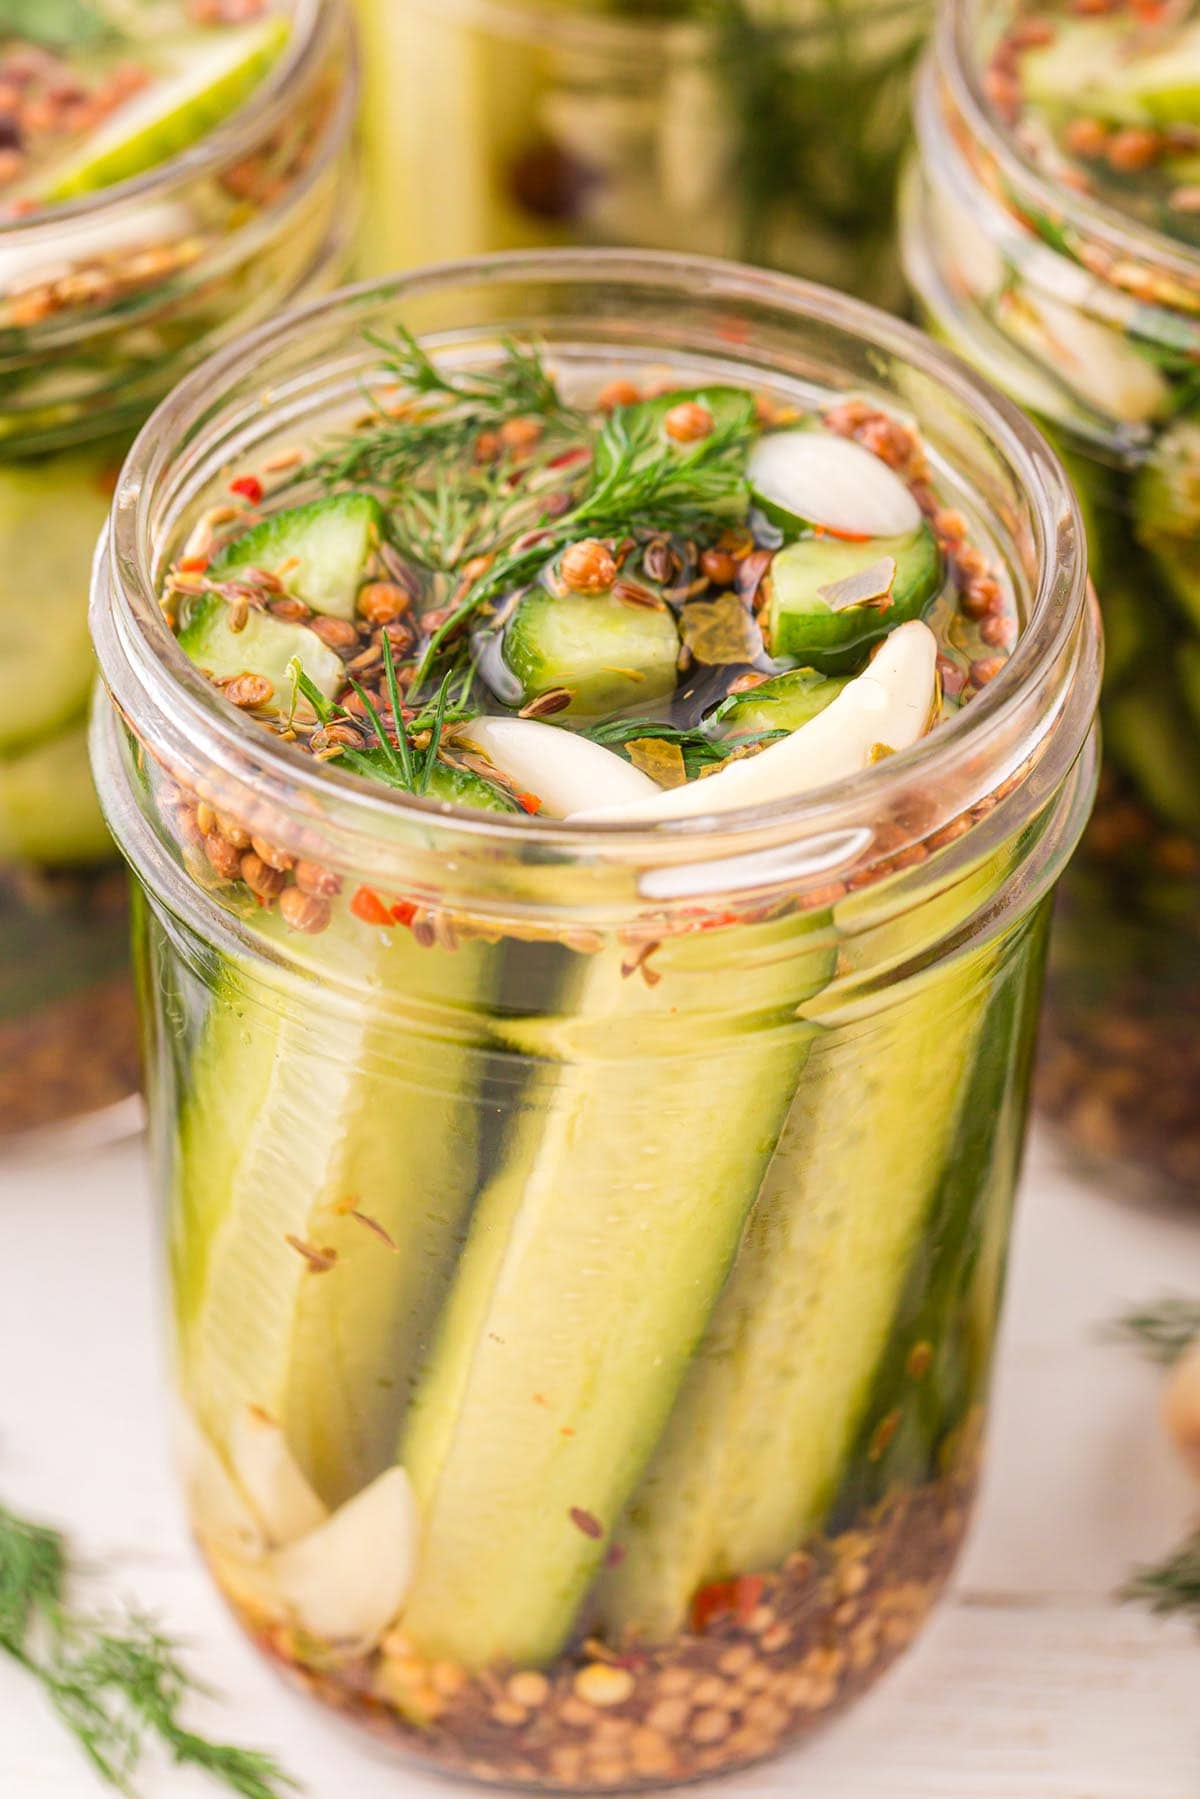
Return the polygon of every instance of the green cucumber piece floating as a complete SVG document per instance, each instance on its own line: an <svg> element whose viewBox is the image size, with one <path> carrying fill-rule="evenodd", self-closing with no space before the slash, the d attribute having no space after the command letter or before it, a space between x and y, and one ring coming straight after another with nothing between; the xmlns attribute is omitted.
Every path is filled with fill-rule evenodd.
<svg viewBox="0 0 1200 1799"><path fill-rule="evenodd" d="M289 664L297 658L305 674L326 697L332 699L346 682L345 666L340 657L306 626L277 618L252 608L242 630L234 632L229 625L230 605L216 594L206 595L198 602L177 641L190 660L214 678L225 679L248 673L261 675L271 682L272 692L262 709L275 712L286 712L292 704L294 684Z"/></svg>
<svg viewBox="0 0 1200 1799"><path fill-rule="evenodd" d="M1200 20L1168 33L1170 42L1155 48L1155 33L1138 34L1122 19L1073 20L1055 16L1051 42L1023 51L1019 68L1026 104L1056 115L1095 117L1116 125L1200 123Z"/></svg>
<svg viewBox="0 0 1200 1799"><path fill-rule="evenodd" d="M705 509L709 516L738 519L745 515L751 495L738 442L743 433L748 441L755 428L756 414L753 394L744 389L713 386L673 391L615 409L609 428L601 434L595 450L593 468L597 484L601 486L617 468L623 440L645 441L635 461L634 467L656 460L666 448L674 451L682 462L704 455L708 438L677 440L667 429L668 414L684 404L695 403L710 414L715 432L733 434L727 491L720 494L705 491Z"/></svg>
<svg viewBox="0 0 1200 1799"><path fill-rule="evenodd" d="M223 30L208 42L194 36L174 47L166 74L122 106L88 138L80 150L52 173L39 196L47 205L72 200L136 177L177 155L220 124L247 99L281 55L290 38L290 21L278 12L244 27Z"/></svg>
<svg viewBox="0 0 1200 1799"><path fill-rule="evenodd" d="M921 511L908 487L884 461L855 442L823 429L805 426L765 435L750 452L748 470L754 504L788 537L817 528L857 538L904 537L916 532L922 523Z"/></svg>
<svg viewBox="0 0 1200 1799"><path fill-rule="evenodd" d="M271 515L226 545L211 562L208 573L217 579L255 566L275 573L288 564L287 590L315 611L350 620L370 556L385 533L385 517L378 500L367 494L349 493L318 500Z"/></svg>
<svg viewBox="0 0 1200 1799"><path fill-rule="evenodd" d="M88 757L86 724L82 722L20 754L0 758L0 860L33 862L46 867L88 865L113 857L115 850L102 818L92 782Z"/></svg>
<svg viewBox="0 0 1200 1799"><path fill-rule="evenodd" d="M910 535L853 543L825 536L804 537L787 545L775 556L770 573L769 630L771 651L778 658L793 657L828 675L853 668L868 647L902 623L921 618L941 589L943 574L941 555L931 529L924 522Z"/></svg>
<svg viewBox="0 0 1200 1799"><path fill-rule="evenodd" d="M626 603L613 595L554 594L536 587L522 598L504 630L503 662L520 687L520 706L553 689L566 689L572 696L570 704L561 708L561 716L596 717L616 713L635 705L641 708L671 693L676 687L680 637L671 609Z"/></svg>
<svg viewBox="0 0 1200 1799"><path fill-rule="evenodd" d="M87 622L88 573L97 538L106 517L110 498L104 479L106 457L101 453L57 456L44 463L7 463L0 467L0 725L0 755L28 747L35 738L47 736L76 717L85 708L94 672Z"/></svg>
<svg viewBox="0 0 1200 1799"><path fill-rule="evenodd" d="M728 696L706 722L706 734L719 741L751 734L795 731L813 719L833 701L847 683L848 677L830 677L810 667L793 670L773 678L750 690Z"/></svg>

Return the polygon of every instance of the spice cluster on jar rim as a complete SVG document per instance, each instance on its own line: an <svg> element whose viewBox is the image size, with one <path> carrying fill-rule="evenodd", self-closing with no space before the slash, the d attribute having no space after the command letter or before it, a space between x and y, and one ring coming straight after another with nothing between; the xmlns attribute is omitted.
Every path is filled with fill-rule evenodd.
<svg viewBox="0 0 1200 1799"><path fill-rule="evenodd" d="M347 425L227 471L226 491L182 540L163 580L161 605L180 646L232 706L316 759L406 796L525 817L628 822L719 812L800 794L853 774L911 746L1000 674L1020 631L1009 575L975 540L965 514L942 501L916 429L866 399L844 398L807 410L765 393L658 369L594 378L586 393L568 395L538 344L507 341L486 365L442 364L403 330L374 344L382 360L370 408Z"/></svg>

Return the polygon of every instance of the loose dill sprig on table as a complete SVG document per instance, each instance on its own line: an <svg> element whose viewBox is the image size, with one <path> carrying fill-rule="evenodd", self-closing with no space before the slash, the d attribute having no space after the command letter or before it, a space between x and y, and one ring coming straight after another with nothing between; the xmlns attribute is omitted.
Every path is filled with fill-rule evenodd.
<svg viewBox="0 0 1200 1799"><path fill-rule="evenodd" d="M1200 1625L1200 1530L1198 1530L1160 1563L1138 1570L1119 1594L1122 1600L1147 1606L1154 1614L1162 1616L1192 1615Z"/></svg>
<svg viewBox="0 0 1200 1799"><path fill-rule="evenodd" d="M171 1641L148 1619L131 1611L112 1621L74 1608L68 1600L68 1558L62 1534L0 1506L0 1650L33 1677L102 1780L127 1795L147 1749L156 1744L176 1765L195 1767L244 1799L277 1799L297 1786L269 1755L204 1738L184 1726L180 1714L188 1697L206 1691L188 1676Z"/></svg>
<svg viewBox="0 0 1200 1799"><path fill-rule="evenodd" d="M1179 1297L1167 1297L1149 1306L1131 1311L1117 1320L1112 1328L1114 1337L1133 1343L1152 1359L1165 1365L1170 1365L1179 1359L1194 1341L1200 1340L1200 1301L1192 1301Z"/></svg>
<svg viewBox="0 0 1200 1799"><path fill-rule="evenodd" d="M464 593L428 643L412 681L415 690L425 682L442 647L480 607L533 577L561 548L584 535L623 532L638 524L662 531L695 530L711 524L746 494L745 453L757 430L753 423L735 419L716 426L707 436L686 448L660 444L652 419L631 417L631 409L618 407L604 423L596 443L589 483L574 506L558 518L543 517L517 546L493 560Z"/></svg>
<svg viewBox="0 0 1200 1799"><path fill-rule="evenodd" d="M363 482L395 493L433 463L447 465L465 458L483 433L497 430L513 419L531 417L566 430L579 416L565 405L538 349L504 340L500 364L494 369L440 370L409 330L399 327L393 338L368 333L366 341L381 353L383 373L407 395L393 412L383 407L377 397L368 395L371 412L368 422L342 436L297 471L296 481L317 481L328 487ZM437 403L426 409L411 403L422 399Z"/></svg>

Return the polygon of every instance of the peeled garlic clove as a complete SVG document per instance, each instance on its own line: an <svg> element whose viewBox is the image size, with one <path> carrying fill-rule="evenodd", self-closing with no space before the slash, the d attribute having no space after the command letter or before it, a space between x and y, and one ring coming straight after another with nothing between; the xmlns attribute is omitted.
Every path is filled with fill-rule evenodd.
<svg viewBox="0 0 1200 1799"><path fill-rule="evenodd" d="M414 1574L420 1531L419 1513L406 1471L395 1465L332 1514L320 1528L269 1557L263 1567L274 1596L289 1617L320 1641L365 1650L376 1644L401 1612Z"/></svg>
<svg viewBox="0 0 1200 1799"><path fill-rule="evenodd" d="M204 1543L249 1560L263 1555L267 1546L262 1524L239 1489L219 1453L190 1413L180 1408L172 1422L173 1449L181 1477L188 1510Z"/></svg>
<svg viewBox="0 0 1200 1799"><path fill-rule="evenodd" d="M1167 1429L1181 1457L1192 1472L1200 1478L1200 1341L1196 1341L1183 1355L1170 1373L1163 1395L1163 1414Z"/></svg>
<svg viewBox="0 0 1200 1799"><path fill-rule="evenodd" d="M863 537L904 536L920 527L922 517L919 506L904 481L882 459L855 442L828 431L802 428L766 434L754 447L748 461L748 473L755 498L796 525L815 525Z"/></svg>
<svg viewBox="0 0 1200 1799"><path fill-rule="evenodd" d="M317 1529L328 1517L327 1509L310 1485L291 1451L282 1428L257 1405L240 1407L230 1430L229 1455L235 1478L260 1521L270 1546L286 1545Z"/></svg>
<svg viewBox="0 0 1200 1799"><path fill-rule="evenodd" d="M659 793L657 784L614 752L567 729L520 718L480 717L461 727L457 740L477 748L520 790L537 796L546 815L560 818L588 807L622 805Z"/></svg>
<svg viewBox="0 0 1200 1799"><path fill-rule="evenodd" d="M652 798L629 805L588 810L571 816L570 821L641 823L660 819L701 816L786 799L863 771L881 749L899 751L908 748L929 730L935 701L937 644L932 631L920 621L910 621L891 632L864 673L849 682L822 712L785 738L753 756L731 763L706 779L668 790L657 790Z"/></svg>

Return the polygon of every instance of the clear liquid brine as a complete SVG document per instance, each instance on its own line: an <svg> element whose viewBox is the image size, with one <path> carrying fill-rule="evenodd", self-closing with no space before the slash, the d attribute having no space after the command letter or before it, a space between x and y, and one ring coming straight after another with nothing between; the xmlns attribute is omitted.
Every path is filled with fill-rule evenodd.
<svg viewBox="0 0 1200 1799"><path fill-rule="evenodd" d="M888 907L889 882L948 853L997 803L989 794L941 830L916 806L827 881L768 903L643 904L622 926L529 918L359 876L259 808L229 803L219 768L186 781L148 756L139 779L194 897L237 923L218 949L200 941L190 903L140 913L158 1139L168 1191L180 1447L196 1532L220 1584L257 1641L311 1690L437 1766L502 1782L592 1791L668 1782L746 1763L814 1727L870 1683L914 1634L952 1564L969 1512L1024 1109L1045 919L1042 903L977 927L1014 875L1018 845L994 842L907 913ZM867 400L757 391L724 370L595 364L521 340L488 357L434 359L400 334L382 346L369 406L296 444L277 437L199 500L164 556L161 604L181 650L247 721L328 770L328 791L369 782L381 821L480 816L535 866L544 827L728 815L865 776L939 730L1002 674L1021 625L1017 589L993 538L909 424Z"/></svg>

